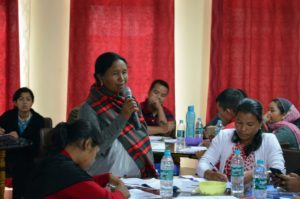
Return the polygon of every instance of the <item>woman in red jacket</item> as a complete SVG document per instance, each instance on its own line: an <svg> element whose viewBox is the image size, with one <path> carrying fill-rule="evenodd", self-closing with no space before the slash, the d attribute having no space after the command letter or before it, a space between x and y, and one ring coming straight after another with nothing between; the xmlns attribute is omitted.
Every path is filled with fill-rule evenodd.
<svg viewBox="0 0 300 199"><path fill-rule="evenodd" d="M102 198L121 199L129 197L129 192L122 181L108 173L92 177L86 173L85 169L91 166L91 165L95 159L97 153L100 149L101 140L99 138L99 134L95 128L90 122L82 120L76 120L71 123L59 123L53 130L51 154L40 163L32 176L27 190L27 194L26 198L35 199L43 198L50 199L57 199L61 198L76 199L88 198L91 199ZM110 190L108 184L113 185L114 189L113 191Z"/></svg>

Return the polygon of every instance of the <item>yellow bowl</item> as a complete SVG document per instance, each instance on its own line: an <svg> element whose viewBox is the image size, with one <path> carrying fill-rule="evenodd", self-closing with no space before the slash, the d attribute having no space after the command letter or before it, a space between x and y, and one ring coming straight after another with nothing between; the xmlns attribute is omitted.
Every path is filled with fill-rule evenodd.
<svg viewBox="0 0 300 199"><path fill-rule="evenodd" d="M199 183L199 189L202 194L207 195L223 195L226 189L226 182L214 181L204 181Z"/></svg>

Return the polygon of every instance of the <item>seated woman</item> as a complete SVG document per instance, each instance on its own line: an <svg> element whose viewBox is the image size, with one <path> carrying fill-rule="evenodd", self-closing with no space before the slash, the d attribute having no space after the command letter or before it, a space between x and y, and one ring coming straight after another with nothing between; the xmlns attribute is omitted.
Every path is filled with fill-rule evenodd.
<svg viewBox="0 0 300 199"><path fill-rule="evenodd" d="M129 198L129 193L123 182L119 179L108 173L92 177L83 170L91 166L92 163L95 159L97 152L102 149L98 146L102 143L102 141L95 127L90 122L82 120L76 120L71 123L59 123L52 131L52 147L48 150L50 150L49 156L42 160L38 165L29 181L27 188L26 198L35 199L45 198L46 199L54 199L63 198L76 199L87 198L91 199L102 198L110 198L114 199L121 198ZM116 187L114 191L109 191L105 186L109 183Z"/></svg>
<svg viewBox="0 0 300 199"><path fill-rule="evenodd" d="M169 87L168 83L163 80L157 80L153 81L148 92L148 97L145 101L141 103L141 106L142 112L148 126L148 133L151 135L157 135L170 136L175 137L175 119L173 115L170 110L166 108L163 104L167 96L169 91Z"/></svg>
<svg viewBox="0 0 300 199"><path fill-rule="evenodd" d="M32 141L32 146L24 148L7 151L6 156L6 177L12 177L13 189L13 193L15 199L21 197L24 190L24 186L27 178L26 175L33 167L34 159L38 156L40 143L40 131L44 126L45 122L43 117L31 108L33 104L34 100L34 96L32 91L29 88L24 87L20 88L14 93L13 98L14 108L3 113L0 117L0 134L9 134L17 138L21 137Z"/></svg>
<svg viewBox="0 0 300 199"><path fill-rule="evenodd" d="M270 103L268 112L266 115L265 119L266 127L266 131L273 132L277 138L280 144L286 148L299 150L300 136L300 130L293 122L297 121L300 117L300 113L299 112L296 108L289 100L282 98L275 98ZM286 147L283 145L287 145Z"/></svg>
<svg viewBox="0 0 300 199"><path fill-rule="evenodd" d="M101 150L97 156L95 162L88 172L93 175L110 172L117 176L138 177L146 178L156 176L156 172L154 168L153 159L153 155L147 130L146 124L134 98L130 97L126 94L128 90L126 87L128 76L127 61L119 55L110 51L99 56L96 61L95 68L95 76L96 83L91 86L89 97L79 110L79 118L83 118L92 122L96 127L100 136L103 141L100 146ZM141 128L138 127L137 120L141 123ZM127 97L124 97L124 93Z"/></svg>
<svg viewBox="0 0 300 199"><path fill-rule="evenodd" d="M231 160L235 149L239 149L243 158L245 167L244 170L244 183L247 184L252 181L252 170L257 160L264 160L266 168L274 167L284 171L284 160L281 148L276 137L272 134L266 133L262 133L261 127L263 116L263 108L260 102L253 99L246 98L241 101L237 108L235 125L236 129L227 129L220 133L213 139L211 144L207 151L200 160L198 164L197 171L198 175L209 180L227 181L231 174ZM220 161L219 171L214 172L211 163L214 165Z"/></svg>

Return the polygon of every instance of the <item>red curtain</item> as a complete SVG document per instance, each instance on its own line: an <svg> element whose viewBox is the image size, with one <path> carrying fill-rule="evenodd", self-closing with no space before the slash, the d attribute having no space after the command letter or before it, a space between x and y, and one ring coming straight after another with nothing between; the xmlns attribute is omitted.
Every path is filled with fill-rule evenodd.
<svg viewBox="0 0 300 199"><path fill-rule="evenodd" d="M0 94L1 98L0 103L0 114L10 108L12 108L12 96L15 91L19 88L19 82L20 77L19 72L19 50L18 27L18 0L0 0Z"/></svg>
<svg viewBox="0 0 300 199"><path fill-rule="evenodd" d="M300 109L300 11L300 1L298 0L239 0L213 0L212 21L210 75L208 99L208 105L207 120L211 119L216 112L216 108L215 97L224 89L230 87L237 87L245 90L250 97L258 99L262 102L266 110L271 99L278 97L284 97L289 99Z"/></svg>
<svg viewBox="0 0 300 199"><path fill-rule="evenodd" d="M129 74L128 85L139 102L145 99L149 88L152 81L158 78L166 80L170 85L170 92L166 104L170 109L174 111L174 0L113 0L71 0L70 39L69 67L68 86L68 99L67 108L69 113L71 108L83 102L87 97L90 85L94 82L93 76L94 70L94 64L97 56L107 51L112 51L117 53L127 59Z"/></svg>

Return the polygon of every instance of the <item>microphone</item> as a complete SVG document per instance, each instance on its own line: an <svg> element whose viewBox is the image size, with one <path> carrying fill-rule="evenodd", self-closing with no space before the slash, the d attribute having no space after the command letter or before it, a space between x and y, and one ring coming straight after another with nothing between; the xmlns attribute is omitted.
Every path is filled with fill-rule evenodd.
<svg viewBox="0 0 300 199"><path fill-rule="evenodd" d="M141 125L139 119L138 114L137 112L133 112L131 117L132 117L133 122L136 129L140 129L141 127ZM132 98L132 93L130 88L128 87L124 87L122 91L123 91L123 95L124 95L126 99Z"/></svg>

